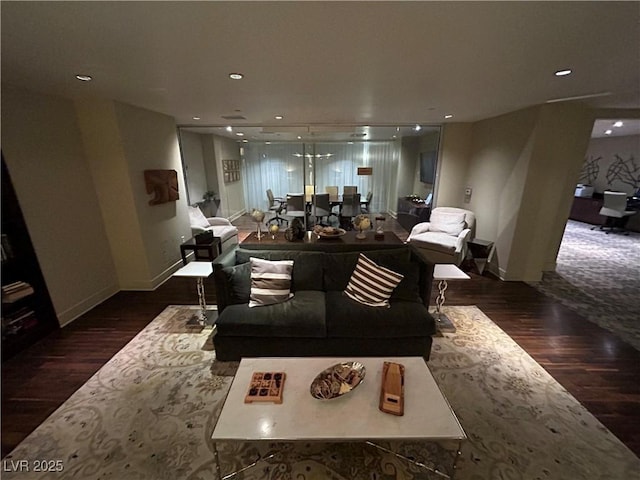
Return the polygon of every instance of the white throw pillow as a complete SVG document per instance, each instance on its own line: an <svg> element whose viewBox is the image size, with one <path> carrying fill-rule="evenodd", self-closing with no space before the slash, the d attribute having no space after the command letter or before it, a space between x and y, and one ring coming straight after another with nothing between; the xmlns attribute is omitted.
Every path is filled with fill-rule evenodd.
<svg viewBox="0 0 640 480"><path fill-rule="evenodd" d="M206 218L202 212L199 207L188 206L188 208L190 223L191 226L206 229L210 227L210 225Z"/></svg>
<svg viewBox="0 0 640 480"><path fill-rule="evenodd" d="M402 280L404 276L377 264L365 256L364 254L360 253L355 269L346 288L345 293L348 297L365 305L373 307L390 307L389 299L393 291Z"/></svg>
<svg viewBox="0 0 640 480"><path fill-rule="evenodd" d="M452 213L435 211L431 214L429 231L448 233L447 234L455 236L459 235L466 227L465 217L465 213Z"/></svg>
<svg viewBox="0 0 640 480"><path fill-rule="evenodd" d="M290 291L293 266L293 260L270 261L253 257L250 257L251 271L251 285L249 307L263 306L281 303L290 299L294 296Z"/></svg>

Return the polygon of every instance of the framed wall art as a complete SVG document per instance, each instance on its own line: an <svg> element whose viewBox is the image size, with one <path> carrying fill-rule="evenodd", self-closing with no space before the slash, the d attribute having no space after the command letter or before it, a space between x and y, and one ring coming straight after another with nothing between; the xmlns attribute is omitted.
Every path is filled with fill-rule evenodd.
<svg viewBox="0 0 640 480"><path fill-rule="evenodd" d="M222 160L223 170L223 178L225 183L231 183L236 182L240 180L240 160Z"/></svg>

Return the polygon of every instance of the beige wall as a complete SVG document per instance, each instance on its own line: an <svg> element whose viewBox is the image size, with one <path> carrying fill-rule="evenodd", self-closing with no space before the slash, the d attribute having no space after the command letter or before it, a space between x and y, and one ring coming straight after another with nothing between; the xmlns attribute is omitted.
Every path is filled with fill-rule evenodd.
<svg viewBox="0 0 640 480"><path fill-rule="evenodd" d="M552 268L571 204L576 176L582 162L593 122L593 113L574 104L558 105L534 107L467 125L447 125L444 130L441 154L442 158L438 188L437 204L468 208L476 213L476 237L496 242L496 251L490 268L504 280L539 281L544 270ZM469 203L464 204L464 190L467 186L473 188Z"/></svg>
<svg viewBox="0 0 640 480"><path fill-rule="evenodd" d="M450 123L443 126L439 152L439 157L434 200L434 207L445 206L466 208L467 204L463 204L464 193L471 154L472 128L472 123Z"/></svg>
<svg viewBox="0 0 640 480"><path fill-rule="evenodd" d="M15 88L2 84L2 150L14 184L30 235L60 324L64 325L118 291L118 281L96 189L87 161L74 103L61 97L44 95Z"/></svg>
<svg viewBox="0 0 640 480"><path fill-rule="evenodd" d="M122 140L122 146L128 167L129 187L133 197L133 206L139 221L142 242L148 266L148 275L140 281L136 281L127 287L133 289L153 289L168 277L180 264L180 254L179 247L183 238L190 238L191 232L188 217L186 191L183 175L175 122L172 117L124 104L115 102L115 112ZM146 193L143 171L148 169L169 169L176 170L178 179L179 201L150 206L149 201L154 196Z"/></svg>

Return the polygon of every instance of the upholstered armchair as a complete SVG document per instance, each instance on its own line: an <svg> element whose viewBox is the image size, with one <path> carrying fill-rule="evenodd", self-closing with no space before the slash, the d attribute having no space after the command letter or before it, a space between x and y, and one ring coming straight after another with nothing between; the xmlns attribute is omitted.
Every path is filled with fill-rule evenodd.
<svg viewBox="0 0 640 480"><path fill-rule="evenodd" d="M434 263L449 263L460 265L466 257L467 251L467 242L473 237L475 229L475 215L472 211L451 207L437 207L431 212L430 221L416 224L411 231L407 241L412 245L418 248L423 255L430 261Z"/></svg>
<svg viewBox="0 0 640 480"><path fill-rule="evenodd" d="M228 219L221 217L212 217L206 218L198 206L188 206L190 223L193 236L206 231L211 231L215 237L221 238L221 249L223 253L234 245L238 243L238 231L237 227L233 226Z"/></svg>

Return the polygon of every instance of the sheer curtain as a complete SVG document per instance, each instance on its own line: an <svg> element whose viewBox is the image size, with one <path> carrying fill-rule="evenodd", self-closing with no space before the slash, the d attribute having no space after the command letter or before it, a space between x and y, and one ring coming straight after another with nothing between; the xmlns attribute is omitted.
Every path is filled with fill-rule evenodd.
<svg viewBox="0 0 640 480"><path fill-rule="evenodd" d="M280 143L267 144L250 142L244 145L244 159L245 199L248 212L253 208L267 209L266 189L270 188L276 197L283 197L288 193L304 193L304 166L302 154L309 155L314 153L316 188L317 192L324 192L326 186L338 186L338 192L342 194L344 186L356 185L364 200L370 190L373 194L370 211L375 212L385 211L389 195L396 181L400 154L400 143L391 141L373 141L367 142L318 143L314 144ZM357 167L372 167L372 175L357 175Z"/></svg>
<svg viewBox="0 0 640 480"><path fill-rule="evenodd" d="M344 143L336 143L316 144L316 154L322 154L331 153L329 157L321 156L316 159L316 182L317 190L323 192L326 186L338 185L338 190L341 195L345 186L356 186L363 201L370 190L373 194L370 211L375 212L386 211L387 203L392 187L396 183L400 152L400 146L399 142L388 141L372 142ZM357 167L372 167L372 175L357 175Z"/></svg>
<svg viewBox="0 0 640 480"><path fill-rule="evenodd" d="M254 143L250 142L244 145L244 179L245 203L247 211L257 208L268 211L268 203L266 190L271 189L275 197L283 198L289 193L300 193L304 191L302 158L295 155L300 155L302 151L302 144L282 143L276 144Z"/></svg>

